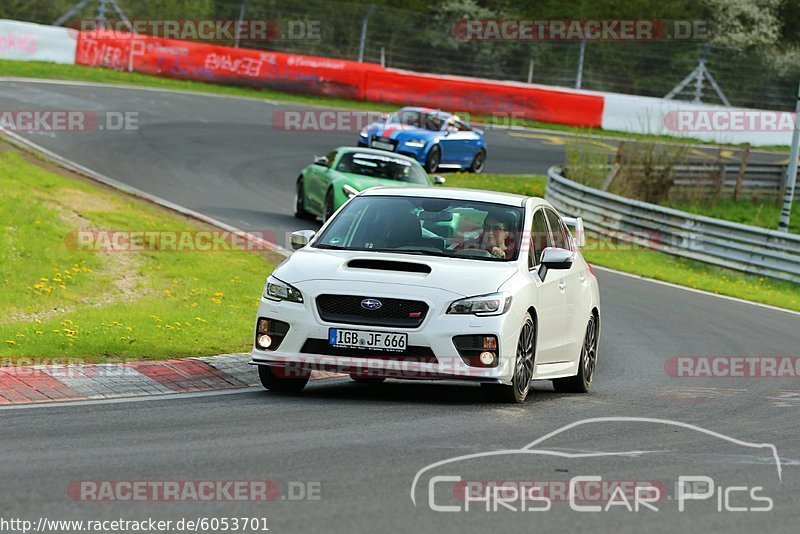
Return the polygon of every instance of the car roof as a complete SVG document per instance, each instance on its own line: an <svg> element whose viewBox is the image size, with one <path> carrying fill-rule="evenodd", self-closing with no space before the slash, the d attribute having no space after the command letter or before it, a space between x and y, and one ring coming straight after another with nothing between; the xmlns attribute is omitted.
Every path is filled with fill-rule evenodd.
<svg viewBox="0 0 800 534"><path fill-rule="evenodd" d="M363 191L359 196L418 196L423 197L479 201L512 206L523 206L528 199L532 199L535 205L546 204L544 200L537 197L531 197L515 194L471 189L430 187L426 188L420 187L373 187Z"/></svg>
<svg viewBox="0 0 800 534"><path fill-rule="evenodd" d="M446 118L452 115L452 113L446 112L438 109L423 107L402 107L399 111L405 110L406 111L412 111L429 114L440 116Z"/></svg>
<svg viewBox="0 0 800 534"><path fill-rule="evenodd" d="M395 158L407 161L416 162L416 160L410 157L397 153L384 150L375 149L363 147L343 146L335 149L340 152L357 152Z"/></svg>

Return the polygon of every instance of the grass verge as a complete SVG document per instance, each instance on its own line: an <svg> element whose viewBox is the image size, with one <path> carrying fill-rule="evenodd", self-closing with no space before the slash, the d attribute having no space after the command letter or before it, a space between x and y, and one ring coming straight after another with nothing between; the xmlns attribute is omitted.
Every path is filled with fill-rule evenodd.
<svg viewBox="0 0 800 534"><path fill-rule="evenodd" d="M707 201L699 200L694 201L684 200L676 200L665 202L667 206L687 212L749 225L777 230L783 203L772 201L747 199L743 200L724 199ZM800 234L800 198L793 203L792 207L789 230L792 233Z"/></svg>
<svg viewBox="0 0 800 534"><path fill-rule="evenodd" d="M793 310L800 311L800 284L763 277L752 276L712 267L697 261L683 259L658 251L617 244L607 239L588 239L586 247L582 251L586 260L592 264L696 289ZM546 176L491 175L449 174L445 186L490 190L544 196L546 181Z"/></svg>
<svg viewBox="0 0 800 534"><path fill-rule="evenodd" d="M213 230L154 205L124 195L52 167L0 143L0 229L0 362L9 362L23 357L39 359L74 357L89 362L153 359L206 355L249 350L254 313L266 275L274 269L274 257L242 250L197 251L188 241L177 251L90 252L77 244L78 230L160 231L179 236L200 236L193 232Z"/></svg>
<svg viewBox="0 0 800 534"><path fill-rule="evenodd" d="M496 174L453 173L443 175L446 179L446 186L451 187L497 191L512 193L531 196L544 197L547 179L544 175L518 175Z"/></svg>
<svg viewBox="0 0 800 534"><path fill-rule="evenodd" d="M124 84L165 89L184 90L279 101L290 103L321 106L336 108L389 112L397 110L397 105L291 93L255 88L225 85L187 80L182 80L76 65L67 65L44 62L0 60L0 76ZM683 139L665 135L640 134L608 130L603 130L550 123L514 118L514 126L539 129L585 136L601 136L622 139L654 140L666 143L690 143L714 146L720 146L715 143L694 139ZM499 119L483 115L473 115L469 118L476 123L499 123L498 128L509 129L508 118ZM788 152L788 147L778 146L758 148L758 149L780 152Z"/></svg>

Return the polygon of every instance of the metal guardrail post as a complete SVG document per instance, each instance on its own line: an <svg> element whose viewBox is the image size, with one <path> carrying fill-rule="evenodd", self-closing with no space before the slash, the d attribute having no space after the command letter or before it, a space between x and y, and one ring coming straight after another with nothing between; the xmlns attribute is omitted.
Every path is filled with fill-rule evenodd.
<svg viewBox="0 0 800 534"><path fill-rule="evenodd" d="M800 117L800 86L799 84L794 121L794 129L785 186L783 195L784 199L779 223L778 230L782 232L788 232L798 167L798 159L800 148Z"/></svg>

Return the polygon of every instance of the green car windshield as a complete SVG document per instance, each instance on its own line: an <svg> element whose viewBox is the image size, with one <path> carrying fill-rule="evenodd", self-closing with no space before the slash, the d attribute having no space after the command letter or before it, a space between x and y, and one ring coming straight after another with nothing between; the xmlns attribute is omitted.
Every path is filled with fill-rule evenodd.
<svg viewBox="0 0 800 534"><path fill-rule="evenodd" d="M312 246L323 249L364 251L437 256L494 261L512 261L518 257L523 235L524 208L477 201L415 197L371 195L354 198L338 213Z"/></svg>
<svg viewBox="0 0 800 534"><path fill-rule="evenodd" d="M351 173L369 177L423 185L430 185L429 179L421 167L406 160L388 155L374 154L363 152L354 151L343 154L336 167L337 172Z"/></svg>

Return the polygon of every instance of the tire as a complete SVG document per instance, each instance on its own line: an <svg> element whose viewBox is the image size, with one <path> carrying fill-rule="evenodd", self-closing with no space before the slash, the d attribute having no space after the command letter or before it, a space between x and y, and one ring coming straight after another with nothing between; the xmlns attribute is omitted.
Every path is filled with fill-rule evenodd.
<svg viewBox="0 0 800 534"><path fill-rule="evenodd" d="M482 147L476 154L469 169L469 171L476 174L480 174L483 170L486 160L486 152Z"/></svg>
<svg viewBox="0 0 800 534"><path fill-rule="evenodd" d="M306 385L310 377L310 371L300 370L297 371L293 370L293 376L288 376L284 366L259 365L258 368L260 382L265 389L275 392L286 393L296 393L301 391Z"/></svg>
<svg viewBox="0 0 800 534"><path fill-rule="evenodd" d="M426 158L425 166L426 171L430 174L436 172L440 163L441 159L441 151L440 147L435 145L430 149Z"/></svg>
<svg viewBox="0 0 800 534"><path fill-rule="evenodd" d="M358 383L365 384L379 384L385 382L385 377L379 377L361 376L354 374L350 374L350 378L354 381Z"/></svg>
<svg viewBox="0 0 800 534"><path fill-rule="evenodd" d="M518 342L513 376L511 385L485 383L481 385L495 402L520 404L525 402L531 387L535 360L536 346L536 327L530 314L526 313Z"/></svg>
<svg viewBox="0 0 800 534"><path fill-rule="evenodd" d="M597 333L597 322L593 313L589 320L583 342L578 368L578 372L575 376L557 379L552 380L555 391L562 393L587 393L592 384L596 367L598 338Z"/></svg>
<svg viewBox="0 0 800 534"><path fill-rule="evenodd" d="M305 209L305 200L303 179L300 177L297 182L294 206L294 216L301 219L308 220L314 219L314 216Z"/></svg>
<svg viewBox="0 0 800 534"><path fill-rule="evenodd" d="M323 222L327 222L328 219L332 216L335 211L333 205L333 191L329 190L326 194L324 203L323 214Z"/></svg>

